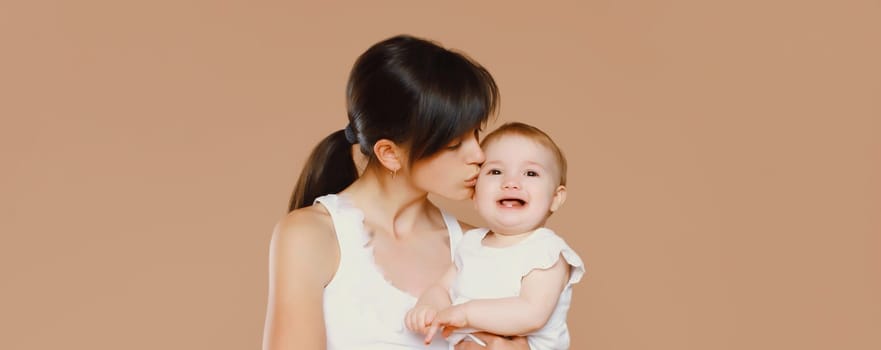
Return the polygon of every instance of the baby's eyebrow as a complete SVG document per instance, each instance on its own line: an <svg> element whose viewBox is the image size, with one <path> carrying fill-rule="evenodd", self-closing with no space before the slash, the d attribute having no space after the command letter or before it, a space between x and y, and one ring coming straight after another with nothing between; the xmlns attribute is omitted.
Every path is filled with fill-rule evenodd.
<svg viewBox="0 0 881 350"><path fill-rule="evenodd" d="M526 163L530 165L535 166L544 170L546 168L541 164L536 162L528 161Z"/></svg>

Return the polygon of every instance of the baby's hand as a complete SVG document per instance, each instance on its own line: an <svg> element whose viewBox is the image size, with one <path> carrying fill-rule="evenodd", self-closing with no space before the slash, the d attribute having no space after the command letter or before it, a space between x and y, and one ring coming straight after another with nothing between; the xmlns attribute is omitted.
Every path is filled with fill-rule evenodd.
<svg viewBox="0 0 881 350"><path fill-rule="evenodd" d="M427 334L429 328L438 313L437 307L425 304L418 304L409 310L405 316L405 323L407 328L411 331L423 334Z"/></svg>
<svg viewBox="0 0 881 350"><path fill-rule="evenodd" d="M467 314L465 310L466 304L455 305L444 309L435 316L427 332L425 340L426 344L430 342L430 340L439 329L443 329L442 334L445 337L449 337L454 330L460 328L468 327L468 323Z"/></svg>

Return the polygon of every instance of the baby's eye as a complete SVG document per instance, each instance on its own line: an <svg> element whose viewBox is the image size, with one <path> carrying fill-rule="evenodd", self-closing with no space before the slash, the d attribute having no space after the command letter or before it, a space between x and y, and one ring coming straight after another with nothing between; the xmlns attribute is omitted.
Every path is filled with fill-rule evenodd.
<svg viewBox="0 0 881 350"><path fill-rule="evenodd" d="M526 176L532 177L536 177L539 176L538 172L532 170L528 170L525 172Z"/></svg>
<svg viewBox="0 0 881 350"><path fill-rule="evenodd" d="M502 172L500 170L496 169L491 169L486 173L489 175L501 175Z"/></svg>

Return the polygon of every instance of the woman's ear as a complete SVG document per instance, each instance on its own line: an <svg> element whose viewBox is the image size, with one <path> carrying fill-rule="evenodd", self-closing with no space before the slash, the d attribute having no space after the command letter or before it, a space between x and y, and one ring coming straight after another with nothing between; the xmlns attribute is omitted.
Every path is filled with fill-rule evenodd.
<svg viewBox="0 0 881 350"><path fill-rule="evenodd" d="M550 210L552 213L558 210L562 206L565 201L566 197L566 187L560 184L555 191L554 196L551 203Z"/></svg>
<svg viewBox="0 0 881 350"><path fill-rule="evenodd" d="M373 152L380 164L392 173L396 172L402 168L404 164L405 154L404 150L392 141L387 139L381 139L374 144L373 148Z"/></svg>

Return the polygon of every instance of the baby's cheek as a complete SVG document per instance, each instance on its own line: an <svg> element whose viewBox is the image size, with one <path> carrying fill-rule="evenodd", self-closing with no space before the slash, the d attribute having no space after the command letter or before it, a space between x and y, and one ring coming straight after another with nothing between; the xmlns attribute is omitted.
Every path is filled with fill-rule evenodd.
<svg viewBox="0 0 881 350"><path fill-rule="evenodd" d="M488 188L488 184L478 182L475 188L475 200L480 202L485 201L489 198L491 197L491 193L489 193Z"/></svg>
<svg viewBox="0 0 881 350"><path fill-rule="evenodd" d="M482 205L483 201L483 196L480 191L476 190L474 195L472 201L475 207L479 207Z"/></svg>

